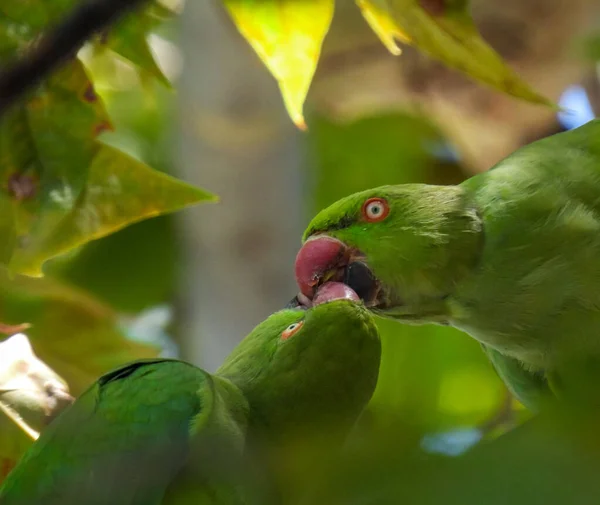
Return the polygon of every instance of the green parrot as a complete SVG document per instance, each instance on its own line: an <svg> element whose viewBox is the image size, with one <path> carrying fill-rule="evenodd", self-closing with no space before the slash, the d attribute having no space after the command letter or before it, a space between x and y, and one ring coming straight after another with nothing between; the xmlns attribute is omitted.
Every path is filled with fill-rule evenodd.
<svg viewBox="0 0 600 505"><path fill-rule="evenodd" d="M0 504L5 505L121 505L251 503L239 483L262 479L257 462L276 473L287 448L297 448L302 440L320 430L319 451L339 448L372 395L377 381L381 349L378 331L370 314L350 289L340 284L330 283L323 286L310 309L287 308L274 314L259 325L236 347L214 375L181 361L168 359L152 359L133 362L103 376L49 425L7 478L0 490ZM279 497L282 490L268 491Z"/></svg>
<svg viewBox="0 0 600 505"><path fill-rule="evenodd" d="M453 186L414 184L378 187L347 196L319 212L307 227L294 267L299 290L298 301L310 307L316 289L326 280L347 283L374 313L410 324L433 323L454 326L479 340L497 371L514 395L531 410L538 410L544 402L577 398L598 403L597 386L585 393L586 380L599 373L600 335L600 120L594 120L576 129L548 137L519 149L486 172Z"/></svg>

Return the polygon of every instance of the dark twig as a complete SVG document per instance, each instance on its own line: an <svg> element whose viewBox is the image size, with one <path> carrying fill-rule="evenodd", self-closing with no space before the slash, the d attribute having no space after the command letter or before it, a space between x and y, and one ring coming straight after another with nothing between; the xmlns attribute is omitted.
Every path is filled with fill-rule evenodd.
<svg viewBox="0 0 600 505"><path fill-rule="evenodd" d="M34 87L47 77L68 59L74 57L83 44L95 34L107 28L124 15L147 2L149 0L84 0L76 8L54 27L50 29L27 51L11 65L0 70L0 117L6 111L7 107Z"/></svg>

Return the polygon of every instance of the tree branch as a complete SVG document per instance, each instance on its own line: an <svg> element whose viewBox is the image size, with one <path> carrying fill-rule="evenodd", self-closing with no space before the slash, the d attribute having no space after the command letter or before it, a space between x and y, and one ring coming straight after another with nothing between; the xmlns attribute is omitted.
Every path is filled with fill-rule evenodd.
<svg viewBox="0 0 600 505"><path fill-rule="evenodd" d="M31 48L11 65L0 70L0 118L10 105L37 85L70 58L74 57L83 44L96 33L105 29L129 12L147 2L149 0L83 0L80 5L76 8L54 27L46 32Z"/></svg>

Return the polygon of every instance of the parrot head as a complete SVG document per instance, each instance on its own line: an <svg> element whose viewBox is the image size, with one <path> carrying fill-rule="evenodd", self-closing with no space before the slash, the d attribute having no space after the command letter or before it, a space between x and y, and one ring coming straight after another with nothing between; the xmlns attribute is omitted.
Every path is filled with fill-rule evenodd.
<svg viewBox="0 0 600 505"><path fill-rule="evenodd" d="M250 406L253 422L268 428L270 436L288 434L297 430L320 429L324 426L334 427L341 434L352 425L372 396L377 382L381 350L378 330L370 313L351 290L341 283L326 283L318 290L311 308L284 309L272 315L258 326L239 344L220 369L218 373L230 379L244 392Z"/></svg>
<svg viewBox="0 0 600 505"><path fill-rule="evenodd" d="M310 307L320 286L329 281L341 282L353 290L369 309L381 315L412 322L447 322L446 298L451 294L456 282L472 269L479 255L481 243L481 221L466 191L459 186L435 186L419 184L407 184L395 186L384 186L353 194L334 203L320 212L310 223L303 237L303 245L296 258L295 273L300 292L297 298L299 304Z"/></svg>

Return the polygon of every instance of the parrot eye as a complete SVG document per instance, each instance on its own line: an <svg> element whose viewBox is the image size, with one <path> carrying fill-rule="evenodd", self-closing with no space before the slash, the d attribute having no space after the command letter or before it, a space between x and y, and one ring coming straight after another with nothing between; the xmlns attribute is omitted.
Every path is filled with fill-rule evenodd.
<svg viewBox="0 0 600 505"><path fill-rule="evenodd" d="M302 321L291 324L290 326L289 326L282 332L281 337L283 340L287 340L300 330L304 324L303 321Z"/></svg>
<svg viewBox="0 0 600 505"><path fill-rule="evenodd" d="M363 203L362 210L362 214L365 220L369 222L378 222L384 220L388 216L389 212L389 208L388 204L386 200L381 198L370 198Z"/></svg>

